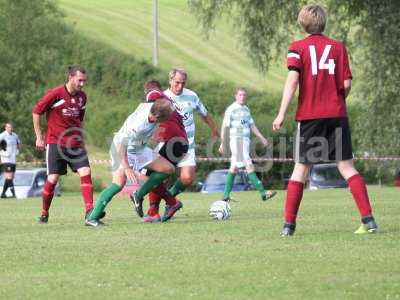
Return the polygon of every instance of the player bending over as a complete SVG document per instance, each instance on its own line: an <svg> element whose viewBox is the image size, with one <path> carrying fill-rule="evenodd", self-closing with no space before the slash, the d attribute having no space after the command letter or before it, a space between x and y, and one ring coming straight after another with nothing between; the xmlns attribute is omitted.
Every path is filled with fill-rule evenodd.
<svg viewBox="0 0 400 300"><path fill-rule="evenodd" d="M161 156L165 158L175 166L179 163L186 154L188 150L188 141L182 119L181 115L174 109L169 119L160 123L158 128L152 137L160 142L157 147ZM182 208L183 204L167 191L166 183L162 182L149 193L149 208L146 215L142 218L144 223L165 222L172 218L177 211ZM161 84L155 80L145 83L145 102L153 102L160 98L162 91ZM165 211L162 217L160 217L159 210L159 206L162 198L165 199L166 203Z"/></svg>
<svg viewBox="0 0 400 300"><path fill-rule="evenodd" d="M138 197L142 198L154 187L158 185L175 171L174 166L168 161L156 153L146 145L156 128L157 123L163 122L169 118L172 112L171 103L166 97L153 103L141 103L134 112L128 117L119 131L114 137L111 149L111 154L113 173L113 180L111 185L101 192L93 210L86 220L86 225L96 227L103 224L100 219L104 213L104 209L111 200L123 187L128 179L132 182L138 182L140 174L139 173L143 168L153 171L146 182L145 182L137 192ZM136 211L138 209L138 204L134 202ZM141 216L143 218L143 211Z"/></svg>

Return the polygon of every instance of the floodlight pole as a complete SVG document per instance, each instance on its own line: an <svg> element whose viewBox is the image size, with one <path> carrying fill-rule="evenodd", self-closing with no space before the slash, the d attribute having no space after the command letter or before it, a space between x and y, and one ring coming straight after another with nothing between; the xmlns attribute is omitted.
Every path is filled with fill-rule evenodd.
<svg viewBox="0 0 400 300"><path fill-rule="evenodd" d="M153 0L153 65L156 67L158 67L159 63L159 45L158 26L158 0Z"/></svg>

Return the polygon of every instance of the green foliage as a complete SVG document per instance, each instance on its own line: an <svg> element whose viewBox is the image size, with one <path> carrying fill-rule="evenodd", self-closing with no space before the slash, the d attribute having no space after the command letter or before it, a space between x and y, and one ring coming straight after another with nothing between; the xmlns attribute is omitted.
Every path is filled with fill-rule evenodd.
<svg viewBox="0 0 400 300"><path fill-rule="evenodd" d="M222 15L228 16L240 38L240 43L247 51L247 53L254 65L262 72L266 72L272 61L274 50L278 53L282 53L281 49L286 49L288 36L292 34L295 27L293 23L297 16L299 9L305 1L276 0L272 1L213 0L188 0L189 5L196 15L203 30L207 35L210 29L215 29L215 25L218 18Z"/></svg>
<svg viewBox="0 0 400 300"><path fill-rule="evenodd" d="M10 0L0 0L0 64L2 68L0 75L0 102L2 108L0 112L0 122L10 121L16 124L15 128L24 144L34 144L34 138L30 129L31 120L26 116L30 116L32 105L40 95L40 89L47 82L55 63L59 61L61 50L67 46L65 38L69 31L61 20L61 15L53 1L45 0L22 0L18 1ZM25 153L28 157L33 153L26 148Z"/></svg>
<svg viewBox="0 0 400 300"><path fill-rule="evenodd" d="M400 60L398 53L400 44L399 1L395 0L385 0L381 1L371 0L364 1L358 0L323 0L319 2L328 10L328 25L326 33L334 38L344 41L349 48L353 68L355 87L351 97L357 101L353 104L357 107L351 110L351 117L356 115L357 119L351 119L353 130L354 141L359 153L367 152L371 155L400 155L400 136L398 136L400 105L397 100L399 76L398 67ZM289 41L301 37L297 22L297 15L300 8L309 1L244 1L190 0L189 4L206 33L215 28L216 20L223 15L228 16L239 34L239 40L246 49L254 64L262 71L267 70L271 61L283 56L286 51L286 45ZM378 174L382 172L382 167L377 168L370 166Z"/></svg>

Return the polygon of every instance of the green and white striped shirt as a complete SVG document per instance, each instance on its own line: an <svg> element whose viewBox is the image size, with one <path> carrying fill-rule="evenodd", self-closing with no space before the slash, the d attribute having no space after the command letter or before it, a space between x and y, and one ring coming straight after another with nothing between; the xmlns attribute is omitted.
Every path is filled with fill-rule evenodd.
<svg viewBox="0 0 400 300"><path fill-rule="evenodd" d="M176 95L169 89L165 90L163 93L171 99L175 107L182 117L184 126L186 131L189 144L189 149L195 148L195 132L194 111L199 112L203 117L207 116L208 112L206 108L199 98L196 93L188 89L184 89L180 95Z"/></svg>
<svg viewBox="0 0 400 300"><path fill-rule="evenodd" d="M230 138L246 138L250 139L251 133L251 126L255 123L251 115L250 109L245 105L241 105L235 102L226 109L223 122L223 128L230 127Z"/></svg>

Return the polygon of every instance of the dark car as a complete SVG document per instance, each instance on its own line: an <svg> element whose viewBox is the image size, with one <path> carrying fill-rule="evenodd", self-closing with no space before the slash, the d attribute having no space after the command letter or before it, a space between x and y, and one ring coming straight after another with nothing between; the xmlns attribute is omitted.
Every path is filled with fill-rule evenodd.
<svg viewBox="0 0 400 300"><path fill-rule="evenodd" d="M208 174L207 179L203 182L199 182L198 185L201 193L205 193L224 192L226 177L229 170L225 169L215 170ZM251 190L252 188L251 184L249 183L248 178L245 172L239 171L235 177L233 186L232 191L235 192Z"/></svg>
<svg viewBox="0 0 400 300"><path fill-rule="evenodd" d="M307 182L308 188L312 190L316 189L337 188L346 188L347 184L346 180L342 177L338 170L336 163L330 163L328 164L321 164L315 165L311 168L309 178Z"/></svg>
<svg viewBox="0 0 400 300"><path fill-rule="evenodd" d="M16 196L17 198L40 197L42 193L47 176L47 170L44 168L33 168L31 169L17 169L15 173L14 184ZM61 195L60 189L60 185L57 183L54 194L58 196ZM4 178L3 173L0 177L0 189L2 193L4 182ZM9 188L5 196L9 197L12 196L10 189Z"/></svg>

